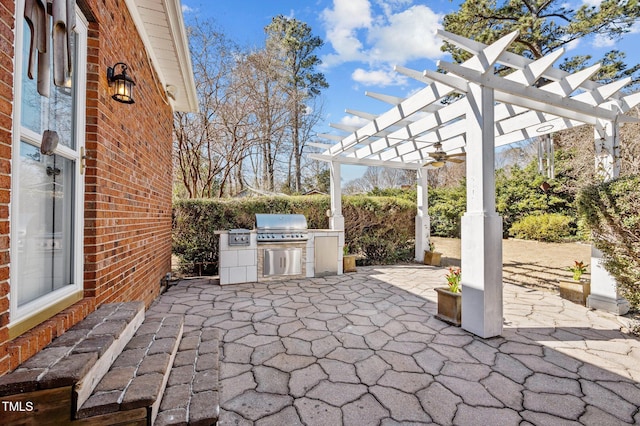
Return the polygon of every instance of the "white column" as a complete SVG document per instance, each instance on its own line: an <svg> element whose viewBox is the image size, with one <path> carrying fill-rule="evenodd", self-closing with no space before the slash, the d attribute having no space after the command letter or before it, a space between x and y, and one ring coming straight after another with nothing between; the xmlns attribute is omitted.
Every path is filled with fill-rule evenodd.
<svg viewBox="0 0 640 426"><path fill-rule="evenodd" d="M419 262L423 262L424 258L424 251L428 249L430 238L430 218L428 212L428 170L423 168L417 169L417 213L415 219L415 261Z"/></svg>
<svg viewBox="0 0 640 426"><path fill-rule="evenodd" d="M626 314L630 307L628 302L618 293L615 278L605 270L602 264L603 254L596 247L592 245L591 256L591 292L587 299L587 304L589 308L602 310L620 315ZM594 130L596 156L595 163L597 175L605 182L619 176L620 170L619 130L617 123L599 120Z"/></svg>
<svg viewBox="0 0 640 426"><path fill-rule="evenodd" d="M466 115L467 125L466 163L467 187L467 210L462 218L461 227L462 245L461 254L462 276L462 328L484 338L497 336L502 333L503 319L502 266L502 219L495 210L495 182L494 101L493 90L470 82L467 94L469 109Z"/></svg>
<svg viewBox="0 0 640 426"><path fill-rule="evenodd" d="M337 230L344 230L344 216L342 215L341 192L341 164L336 162L330 162L330 193L331 199L330 222L330 229Z"/></svg>

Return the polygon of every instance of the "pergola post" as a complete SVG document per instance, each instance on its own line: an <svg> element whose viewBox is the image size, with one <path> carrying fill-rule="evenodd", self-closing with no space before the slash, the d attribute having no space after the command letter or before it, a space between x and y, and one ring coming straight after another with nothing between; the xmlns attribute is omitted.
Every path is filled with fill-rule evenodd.
<svg viewBox="0 0 640 426"><path fill-rule="evenodd" d="M466 166L467 210L462 218L461 229L462 300L462 328L484 338L499 336L502 332L503 316L502 267L502 220L495 210L495 192L494 93L493 89L469 82L467 91L468 109L466 116L467 130L467 159Z"/></svg>
<svg viewBox="0 0 640 426"><path fill-rule="evenodd" d="M341 192L341 164L337 162L330 162L330 191L331 203L329 223L331 230L344 230L344 216L342 215Z"/></svg>
<svg viewBox="0 0 640 426"><path fill-rule="evenodd" d="M415 261L420 262L424 261L424 251L428 249L430 238L430 218L428 212L428 171L424 168L419 168L417 171L417 213L415 219Z"/></svg>
<svg viewBox="0 0 640 426"><path fill-rule="evenodd" d="M623 316L630 308L628 301L619 295L615 279L604 268L602 264L603 253L592 245L591 256L591 293L586 300L589 308L602 310ZM604 182L618 177L620 172L619 130L617 122L598 120L594 130L596 160L595 158L596 173Z"/></svg>

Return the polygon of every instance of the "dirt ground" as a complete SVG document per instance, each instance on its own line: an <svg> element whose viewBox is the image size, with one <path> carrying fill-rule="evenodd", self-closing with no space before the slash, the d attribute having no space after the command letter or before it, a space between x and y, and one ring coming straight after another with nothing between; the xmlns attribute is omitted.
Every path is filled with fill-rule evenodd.
<svg viewBox="0 0 640 426"><path fill-rule="evenodd" d="M572 273L566 269L577 260L588 264L588 273L583 276L590 280L590 266L591 245L582 243L548 243L513 239L503 240L503 278L505 282L544 289L553 290L557 289L556 280L560 278L571 279ZM460 239L431 237L436 247L436 251L443 253L442 264L460 266Z"/></svg>

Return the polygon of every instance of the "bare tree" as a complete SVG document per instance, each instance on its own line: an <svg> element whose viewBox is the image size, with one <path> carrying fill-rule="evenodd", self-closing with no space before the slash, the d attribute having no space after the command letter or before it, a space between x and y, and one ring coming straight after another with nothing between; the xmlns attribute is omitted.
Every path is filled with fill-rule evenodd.
<svg viewBox="0 0 640 426"><path fill-rule="evenodd" d="M189 198L202 197L210 197L218 192L220 184L220 175L230 161L225 156L229 151L219 122L229 83L227 77L234 64L234 58L238 49L220 32L216 30L212 21L196 21L188 29L190 47L198 96L199 110L194 113L174 113L174 153L178 167L177 175L184 187Z"/></svg>
<svg viewBox="0 0 640 426"><path fill-rule="evenodd" d="M415 172L400 169L369 166L361 178L358 178L348 182L345 186L345 193L359 193L368 192L376 189L399 188L405 185L412 185L415 181Z"/></svg>
<svg viewBox="0 0 640 426"><path fill-rule="evenodd" d="M282 83L279 77L277 60L266 51L262 50L251 53L240 60L234 72L238 94L247 98L247 106L251 116L251 132L256 142L249 163L252 168L254 180L258 187L272 192L276 186L276 176L278 161L284 150L288 131L289 111L283 91Z"/></svg>

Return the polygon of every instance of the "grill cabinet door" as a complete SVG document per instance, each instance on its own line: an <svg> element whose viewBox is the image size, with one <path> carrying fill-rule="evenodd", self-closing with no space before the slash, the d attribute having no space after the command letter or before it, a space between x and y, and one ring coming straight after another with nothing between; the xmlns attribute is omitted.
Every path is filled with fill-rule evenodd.
<svg viewBox="0 0 640 426"><path fill-rule="evenodd" d="M337 259L338 259L338 236L328 236L326 237L315 237L314 242L314 250L315 256L314 260L315 272L314 276L319 277L331 275L337 275L338 269Z"/></svg>
<svg viewBox="0 0 640 426"><path fill-rule="evenodd" d="M263 275L265 276L282 275L298 275L302 273L302 248L284 248L282 249L264 249L264 260Z"/></svg>

